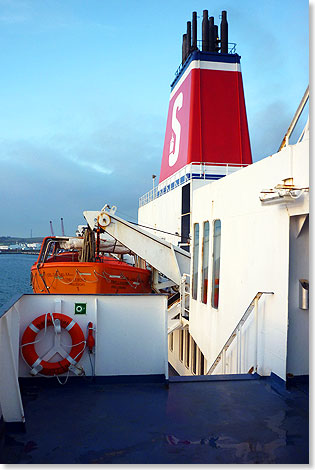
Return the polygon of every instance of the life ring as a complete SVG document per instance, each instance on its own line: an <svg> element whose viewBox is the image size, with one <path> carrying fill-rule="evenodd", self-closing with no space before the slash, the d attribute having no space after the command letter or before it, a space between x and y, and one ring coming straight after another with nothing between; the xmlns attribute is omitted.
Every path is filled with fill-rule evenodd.
<svg viewBox="0 0 315 470"><path fill-rule="evenodd" d="M48 313L38 317L25 329L21 341L21 351L24 358L27 363L31 368L30 374L35 375L39 372L44 375L50 376L59 375L67 372L71 365L75 366L82 356L85 348L86 342L83 332L79 325L70 317L59 313ZM70 353L60 361L54 362L45 361L39 357L35 349L36 335L46 326L56 326L55 320L59 320L61 328L67 330L71 337L72 341L72 347Z"/></svg>

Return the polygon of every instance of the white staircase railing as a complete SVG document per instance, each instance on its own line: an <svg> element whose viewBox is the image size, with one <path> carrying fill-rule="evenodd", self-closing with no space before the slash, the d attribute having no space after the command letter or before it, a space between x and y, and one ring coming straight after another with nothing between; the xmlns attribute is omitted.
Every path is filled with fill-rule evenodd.
<svg viewBox="0 0 315 470"><path fill-rule="evenodd" d="M168 309L168 334L172 333L175 330L180 329L186 327L189 323L190 292L190 281L186 279L191 277L189 274L183 274L181 280L179 287L179 296L178 300L173 303Z"/></svg>
<svg viewBox="0 0 315 470"><path fill-rule="evenodd" d="M181 319L189 320L190 297L190 274L183 274L181 279L180 288L180 300L181 312L180 310ZM188 281L187 283L187 279L188 277Z"/></svg>
<svg viewBox="0 0 315 470"><path fill-rule="evenodd" d="M222 348L210 367L206 375L211 375L216 368L222 359L223 365L223 374L225 373L226 363L226 352L236 337L237 339L237 373L241 373L241 361L242 353L241 330L246 321L249 317L254 308L255 310L255 334L256 338L255 353L255 364L252 371L257 371L258 361L258 356L257 358L258 350L258 302L263 294L273 294L273 292L258 292L250 303L245 312L236 326Z"/></svg>
<svg viewBox="0 0 315 470"><path fill-rule="evenodd" d="M168 308L168 334L172 333L175 330L181 327L181 321L180 316L181 308L180 299L177 300L172 306Z"/></svg>

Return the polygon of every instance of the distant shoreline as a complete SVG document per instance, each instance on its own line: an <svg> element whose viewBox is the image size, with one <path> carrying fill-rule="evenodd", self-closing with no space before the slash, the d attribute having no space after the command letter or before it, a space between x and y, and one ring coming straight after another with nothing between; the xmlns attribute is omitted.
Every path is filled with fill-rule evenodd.
<svg viewBox="0 0 315 470"><path fill-rule="evenodd" d="M19 254L34 255L38 256L39 255L39 251L33 250L15 250L11 249L13 250L0 250L0 255L9 254Z"/></svg>

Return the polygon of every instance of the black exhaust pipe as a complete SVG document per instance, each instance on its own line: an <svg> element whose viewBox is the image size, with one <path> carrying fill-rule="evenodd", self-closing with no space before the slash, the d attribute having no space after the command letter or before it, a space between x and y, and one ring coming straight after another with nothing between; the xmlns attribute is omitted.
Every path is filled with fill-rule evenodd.
<svg viewBox="0 0 315 470"><path fill-rule="evenodd" d="M209 19L209 51L211 52L215 52L215 35L214 22L214 18L212 15Z"/></svg>
<svg viewBox="0 0 315 470"><path fill-rule="evenodd" d="M209 25L208 14L208 10L203 10L202 30L202 51L209 51Z"/></svg>
<svg viewBox="0 0 315 470"><path fill-rule="evenodd" d="M185 34L183 35L182 52L182 63L183 65L186 59L187 42L187 34Z"/></svg>
<svg viewBox="0 0 315 470"><path fill-rule="evenodd" d="M187 41L186 58L187 58L191 51L191 23L189 20L187 23Z"/></svg>
<svg viewBox="0 0 315 470"><path fill-rule="evenodd" d="M197 12L193 12L192 15L192 50L197 50Z"/></svg>
<svg viewBox="0 0 315 470"><path fill-rule="evenodd" d="M226 11L222 11L221 28L221 53L228 53L228 30L227 13Z"/></svg>

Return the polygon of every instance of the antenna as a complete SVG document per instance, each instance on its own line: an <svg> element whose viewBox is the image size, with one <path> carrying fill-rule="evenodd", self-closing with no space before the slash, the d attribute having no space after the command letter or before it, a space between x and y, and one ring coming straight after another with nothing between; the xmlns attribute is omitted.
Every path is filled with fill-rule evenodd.
<svg viewBox="0 0 315 470"><path fill-rule="evenodd" d="M64 228L63 219L61 216L61 226L62 236L65 236Z"/></svg>
<svg viewBox="0 0 315 470"><path fill-rule="evenodd" d="M50 225L51 235L54 236L53 225L52 226L52 221L50 221Z"/></svg>

